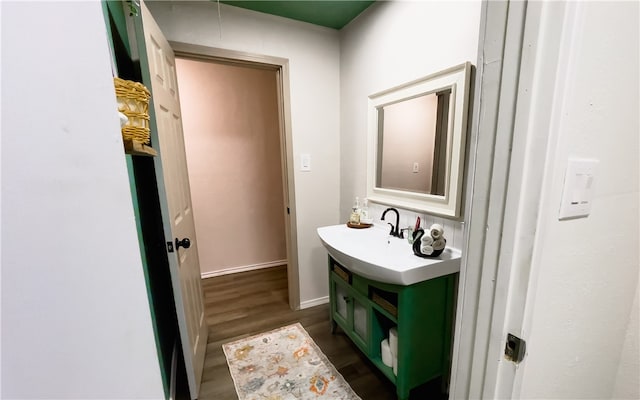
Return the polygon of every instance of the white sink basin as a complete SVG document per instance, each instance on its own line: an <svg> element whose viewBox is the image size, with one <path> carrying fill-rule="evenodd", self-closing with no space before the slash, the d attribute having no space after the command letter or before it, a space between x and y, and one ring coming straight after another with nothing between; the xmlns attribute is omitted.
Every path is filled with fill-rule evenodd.
<svg viewBox="0 0 640 400"><path fill-rule="evenodd" d="M409 285L427 280L454 273L459 272L461 255L459 250L446 247L441 255L435 258L422 258L414 255L411 246L406 239L401 239L390 236L388 226L375 225L366 229L355 229L349 228L345 225L335 225L333 226L321 227L317 229L318 234L327 251L335 260L355 273L369 279L387 283L402 285Z"/></svg>

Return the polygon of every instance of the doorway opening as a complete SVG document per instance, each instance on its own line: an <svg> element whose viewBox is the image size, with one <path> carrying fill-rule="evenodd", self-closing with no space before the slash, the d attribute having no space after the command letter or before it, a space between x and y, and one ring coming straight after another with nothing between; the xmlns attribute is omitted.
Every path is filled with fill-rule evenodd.
<svg viewBox="0 0 640 400"><path fill-rule="evenodd" d="M299 309L298 277L295 250L295 214L293 196L293 174L287 167L292 156L288 117L287 64L286 60L250 56L189 45L189 50L179 43L170 43L176 54L176 68L181 106L186 155L197 236L200 244L198 248L202 278L286 265L288 282L288 302L292 309Z"/></svg>

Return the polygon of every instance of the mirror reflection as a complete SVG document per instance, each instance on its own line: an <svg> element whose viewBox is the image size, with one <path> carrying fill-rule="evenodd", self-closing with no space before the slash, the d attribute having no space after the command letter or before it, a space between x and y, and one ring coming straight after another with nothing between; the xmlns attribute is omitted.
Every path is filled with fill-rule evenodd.
<svg viewBox="0 0 640 400"><path fill-rule="evenodd" d="M378 121L378 146L376 180L376 187L419 193L444 196L446 187L447 161L447 139L451 93L451 89L445 89L377 107Z"/></svg>
<svg viewBox="0 0 640 400"><path fill-rule="evenodd" d="M461 214L461 204L469 91L472 66L466 62L369 96L367 160L367 198L372 202L458 219Z"/></svg>

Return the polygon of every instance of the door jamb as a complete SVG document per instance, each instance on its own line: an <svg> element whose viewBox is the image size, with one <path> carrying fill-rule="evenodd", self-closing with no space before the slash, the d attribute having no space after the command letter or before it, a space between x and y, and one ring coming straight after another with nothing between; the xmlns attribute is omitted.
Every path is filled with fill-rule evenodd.
<svg viewBox="0 0 640 400"><path fill-rule="evenodd" d="M529 315L533 306L537 276L533 263L535 255L531 238L535 238L538 227L544 175L548 167L548 150L554 134L554 119L559 117L553 109L554 93L563 86L562 78L569 69L560 62L564 29L571 30L572 20L566 21L565 14L573 15L575 6L531 2L498 2L484 1L482 10L476 90L479 96L473 111L472 143L474 147L469 164L467 210L469 210L461 272L462 294L459 299L452 373L451 398L519 398L524 364L519 366L503 357L506 334L510 332L524 338L531 331Z"/></svg>
<svg viewBox="0 0 640 400"><path fill-rule="evenodd" d="M494 386L496 382L487 382L487 370L497 366L496 355L489 353L491 343L502 340L492 328L495 300L506 296L504 283L496 282L500 257L502 253L501 242L510 163L521 54L522 32L524 28L527 3L523 2L502 2L482 1L475 89L476 97L473 108L466 189L467 196L463 254L461 264L459 291L457 303L450 389L450 398L484 398L485 385Z"/></svg>
<svg viewBox="0 0 640 400"><path fill-rule="evenodd" d="M538 242L545 219L540 217L546 198L545 182L553 169L554 158L558 127L563 112L562 102L571 69L571 48L576 31L576 10L581 8L580 3L556 3L528 2L522 36L522 49L513 133L512 153L505 211L508 218L504 224L497 284L506 294L495 299L489 355L503 354L507 332L527 340L531 332L531 312L535 305L538 269L536 263L541 250ZM491 362L490 356L487 361L487 375L485 379L484 396L496 398L520 398L523 372L526 367L526 359L518 365L501 357L499 362Z"/></svg>
<svg viewBox="0 0 640 400"><path fill-rule="evenodd" d="M300 310L300 300L299 277L297 246L297 232L294 171L291 122L289 74L289 60L284 58L253 54L244 52L198 45L169 41L169 43L177 57L208 61L224 62L239 65L261 66L277 70L277 82L279 117L279 123L283 188L285 202L284 206L285 229L287 253L287 270L289 307L293 310Z"/></svg>

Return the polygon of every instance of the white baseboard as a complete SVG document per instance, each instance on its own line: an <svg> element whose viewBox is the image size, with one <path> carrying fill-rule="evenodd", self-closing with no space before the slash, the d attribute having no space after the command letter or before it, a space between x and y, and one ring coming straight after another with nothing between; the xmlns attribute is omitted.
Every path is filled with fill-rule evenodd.
<svg viewBox="0 0 640 400"><path fill-rule="evenodd" d="M275 267L287 264L287 259L283 260L278 260L270 262L249 265L234 267L225 268L212 271L206 272L201 273L201 278L204 279L224 275L250 271L255 270L268 268Z"/></svg>
<svg viewBox="0 0 640 400"><path fill-rule="evenodd" d="M305 301L301 302L300 307L300 309L304 309L312 307L319 305L325 304L329 302L329 296L325 296L319 298Z"/></svg>

